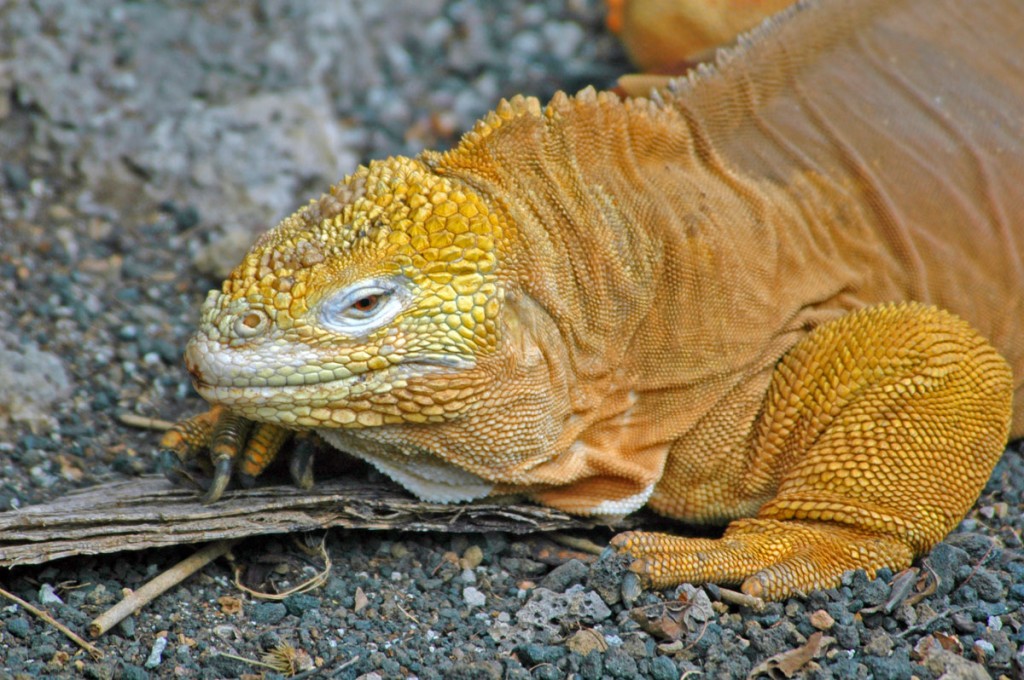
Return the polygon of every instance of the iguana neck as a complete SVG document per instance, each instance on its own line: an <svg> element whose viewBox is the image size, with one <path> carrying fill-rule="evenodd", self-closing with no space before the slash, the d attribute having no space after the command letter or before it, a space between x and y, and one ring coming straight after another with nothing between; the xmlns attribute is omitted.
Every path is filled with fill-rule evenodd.
<svg viewBox="0 0 1024 680"><path fill-rule="evenodd" d="M679 110L646 100L619 101L615 96L585 92L572 99L557 96L543 112L526 106L489 132L446 154L425 157L435 170L465 182L484 195L516 225L516 244L501 266L510 297L528 296L560 337L570 393L578 412L597 414L608 400L630 403L629 393L637 389L671 391L671 400L647 399L653 414L671 408L671 426L652 428L651 439L668 442L693 425L718 401L743 381L762 376L785 350L831 313L818 308L843 292L847 283L831 275L827 260L835 249L825 243L800 244L817 219L800 205L807 198L813 202L821 189L806 181L799 192L733 173Z"/></svg>

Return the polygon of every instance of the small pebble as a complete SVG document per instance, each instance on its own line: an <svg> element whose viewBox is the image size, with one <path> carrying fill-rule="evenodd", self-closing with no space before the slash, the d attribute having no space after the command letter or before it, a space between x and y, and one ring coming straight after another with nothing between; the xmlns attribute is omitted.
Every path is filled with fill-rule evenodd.
<svg viewBox="0 0 1024 680"><path fill-rule="evenodd" d="M487 599L485 594L473 586L467 586L463 591L463 598L466 604L470 607L483 607L486 603Z"/></svg>
<svg viewBox="0 0 1024 680"><path fill-rule="evenodd" d="M470 569L474 569L482 563L483 559L483 551L478 545L470 545L463 553L460 559L460 566L463 570Z"/></svg>
<svg viewBox="0 0 1024 680"><path fill-rule="evenodd" d="M6 623L7 630L13 635L20 638L26 638L30 635L31 627L27 618L21 617L17 617L8 620Z"/></svg>
<svg viewBox="0 0 1024 680"><path fill-rule="evenodd" d="M63 600L56 594L53 584L45 583L40 586L38 598L41 605L50 605L63 604Z"/></svg>
<svg viewBox="0 0 1024 680"><path fill-rule="evenodd" d="M148 669L154 669L158 667L162 660L162 655L167 646L168 642L166 636L158 636L154 641L149 655L144 665Z"/></svg>
<svg viewBox="0 0 1024 680"><path fill-rule="evenodd" d="M831 630L835 623L834 619L824 610L820 609L813 612L810 616L810 622L812 626L818 630L824 631Z"/></svg>
<svg viewBox="0 0 1024 680"><path fill-rule="evenodd" d="M257 602L250 609L249 614L253 621L259 624L265 624L274 625L281 621L288 613L287 607L283 603L277 602Z"/></svg>

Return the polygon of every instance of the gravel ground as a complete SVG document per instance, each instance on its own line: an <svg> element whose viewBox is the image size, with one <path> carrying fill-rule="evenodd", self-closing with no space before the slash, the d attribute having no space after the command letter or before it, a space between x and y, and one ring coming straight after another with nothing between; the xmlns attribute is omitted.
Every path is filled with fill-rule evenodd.
<svg viewBox="0 0 1024 680"><path fill-rule="evenodd" d="M189 386L179 358L202 298L255 235L365 159L447 145L502 96L608 84L627 67L615 42L603 31L598 0L279 3L232 0L206 2L0 1L0 509L10 509L58 497L69 489L157 470L155 434L118 425L118 411L173 419L204 407ZM255 661L275 660L337 678L613 678L744 677L760 668L778 678L794 672L813 678L1022 677L1024 630L1024 555L1021 550L1024 463L1015 449L1005 456L970 517L920 565L920 576L883 574L876 582L852 573L841 588L771 605L762 613L723 602L716 587L639 594L616 559L600 559L553 544L548 537L331 532L325 539L333 570L324 587L277 602L258 599L233 586L231 564L219 560L100 640L105 656L97 662L19 606L0 601L0 675L7 677L280 677ZM184 548L78 559L0 573L1 586L43 607L77 631L122 595L193 551ZM323 558L307 555L301 536L246 542L234 551L252 585L286 588L322 568ZM819 651L815 659L773 656L798 649Z"/></svg>

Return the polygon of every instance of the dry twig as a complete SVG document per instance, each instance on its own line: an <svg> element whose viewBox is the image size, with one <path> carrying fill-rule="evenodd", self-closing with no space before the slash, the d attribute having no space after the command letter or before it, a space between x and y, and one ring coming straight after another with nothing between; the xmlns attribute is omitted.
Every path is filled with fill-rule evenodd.
<svg viewBox="0 0 1024 680"><path fill-rule="evenodd" d="M574 517L553 509L535 505L480 502L464 507L418 501L394 486L355 478L322 479L313 490L303 490L288 484L233 490L214 505L204 505L195 490L178 487L159 476L144 476L75 491L53 502L0 513L0 567L33 564L80 554L99 554L263 535L318 531L333 527L414 531L470 532L504 531L518 534L559 530L593 528L597 523L591 518ZM631 528L643 520L630 516L618 528Z"/></svg>
<svg viewBox="0 0 1024 680"><path fill-rule="evenodd" d="M90 654L93 659L98 661L103 655L102 651L53 618L46 612L37 608L13 594L1 588L0 589L0 595L16 603L45 622L54 627Z"/></svg>
<svg viewBox="0 0 1024 680"><path fill-rule="evenodd" d="M125 425L142 429L146 429L160 431L165 431L170 429L174 426L173 422L161 419L143 416L128 412L121 412L116 415L119 422Z"/></svg>
<svg viewBox="0 0 1024 680"><path fill-rule="evenodd" d="M596 555L601 555L605 548L587 538L574 536L559 532L552 532L547 535L554 542L581 552Z"/></svg>
<svg viewBox="0 0 1024 680"><path fill-rule="evenodd" d="M124 598L90 623L88 630L91 637L99 637L125 618L129 616L172 587L178 584L213 560L227 553L239 540L223 540L210 543L194 554L178 563Z"/></svg>
<svg viewBox="0 0 1024 680"><path fill-rule="evenodd" d="M763 599L740 592L723 588L719 588L721 601L730 604L748 607L756 612L760 612L764 611L766 604Z"/></svg>

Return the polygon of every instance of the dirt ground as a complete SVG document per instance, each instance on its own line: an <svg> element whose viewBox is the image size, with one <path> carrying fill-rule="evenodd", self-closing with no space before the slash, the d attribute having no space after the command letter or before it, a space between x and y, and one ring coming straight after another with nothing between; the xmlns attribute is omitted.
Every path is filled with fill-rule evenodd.
<svg viewBox="0 0 1024 680"><path fill-rule="evenodd" d="M181 354L204 297L259 233L366 159L447 146L503 96L607 86L629 66L603 24L598 0L335 2L0 1L0 511L52 500L75 488L157 472L157 433L120 424L121 412L172 420L203 409L182 368ZM1010 450L967 520L920 565L924 595L902 590L899 575L850 575L843 587L772 605L760 612L722 601L715 587L677 591L639 593L622 580L621 564L554 543L549 536L341 531L246 541L233 551L251 583L285 588L323 569L322 540L332 565L324 586L280 601L260 600L233 585L232 562L218 560L97 641L104 657L96 660L19 605L0 600L0 675L7 677L277 677L291 671L332 678L616 678L747 677L776 655L814 646L818 653L797 672L810 678L1022 677L1024 630L1024 557L1021 542L1024 467L1019 450ZM0 571L0 586L49 612L79 634L100 611L195 549L187 547L65 559L48 565ZM584 537L603 544L609 534L595 530Z"/></svg>

